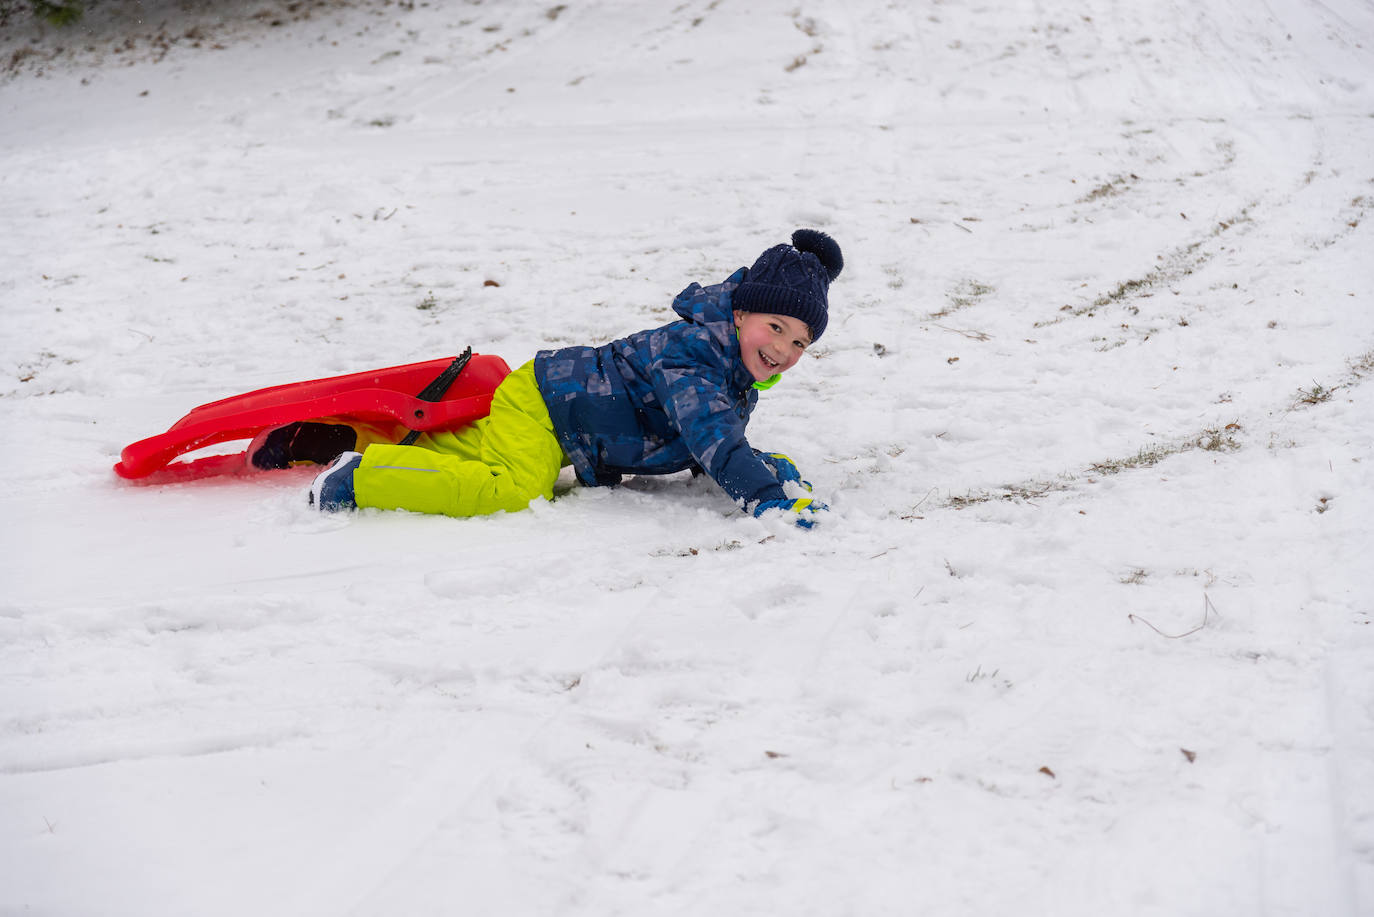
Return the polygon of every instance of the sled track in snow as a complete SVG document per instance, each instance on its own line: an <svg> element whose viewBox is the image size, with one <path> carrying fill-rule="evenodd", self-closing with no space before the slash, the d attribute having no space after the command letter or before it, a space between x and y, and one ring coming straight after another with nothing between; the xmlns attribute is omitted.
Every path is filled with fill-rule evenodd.
<svg viewBox="0 0 1374 917"><path fill-rule="evenodd" d="M947 497L935 507L958 510L993 502L1031 503L1040 498L1077 489L1082 484L1091 485L1106 477L1153 467L1175 456L1199 450L1218 453L1232 453L1247 447L1245 430L1263 426L1255 421L1235 421L1211 426L1140 447L1135 453L1091 463L1087 468L1034 478L988 490L984 489ZM1356 389L1374 376L1374 350L1368 350L1346 360L1347 370L1330 385L1314 382L1313 387L1295 392L1291 403L1269 412L1269 416L1285 416L1294 412L1304 411L1334 399L1338 394ZM914 519L919 507L914 507L903 519ZM1270 431L1270 448L1274 448L1277 433Z"/></svg>

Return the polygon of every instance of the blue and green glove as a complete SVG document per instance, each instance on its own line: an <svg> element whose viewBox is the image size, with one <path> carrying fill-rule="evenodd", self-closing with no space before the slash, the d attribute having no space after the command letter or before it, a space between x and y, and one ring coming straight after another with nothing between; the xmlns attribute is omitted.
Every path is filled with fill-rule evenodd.
<svg viewBox="0 0 1374 917"><path fill-rule="evenodd" d="M828 506L811 498L804 497L793 499L765 500L756 505L753 510L753 516L758 517L770 510L778 510L795 514L795 524L800 527L809 529L815 524L817 512L828 511ZM755 454L773 473L780 484L794 483L809 493L813 490L811 483L801 478L800 473L795 464L787 455L779 453L766 453L755 449Z"/></svg>
<svg viewBox="0 0 1374 917"><path fill-rule="evenodd" d="M753 509L753 516L758 517L771 510L777 510L796 514L795 523L798 527L811 529L817 520L817 511L828 511L828 505L810 498L795 499L771 500L760 501Z"/></svg>
<svg viewBox="0 0 1374 917"><path fill-rule="evenodd" d="M807 491L811 492L813 488L810 482L803 480L798 469L789 457L780 453L765 453L758 450L754 450L757 457L773 472L779 483L796 482Z"/></svg>

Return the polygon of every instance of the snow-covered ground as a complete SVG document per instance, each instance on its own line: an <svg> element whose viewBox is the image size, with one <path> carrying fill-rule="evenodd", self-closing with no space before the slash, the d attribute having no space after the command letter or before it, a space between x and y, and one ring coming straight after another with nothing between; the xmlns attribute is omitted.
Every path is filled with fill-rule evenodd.
<svg viewBox="0 0 1374 917"><path fill-rule="evenodd" d="M1171 915L1367 915L1374 911L1374 247L1374 7L1362 0L979 2L971 0L580 0L563 5L469 2L233 5L148 4L118 31L98 5L77 32L44 31L15 15L0 41L0 377L0 914L9 915ZM140 486L111 474L123 445L161 431L196 404L261 386L479 350L519 363L541 347L601 341L668 320L669 299L690 281L715 282L801 225L831 232L847 254L826 337L759 405L750 440L791 454L834 511L810 533L744 517L704 478L633 479L620 489L572 488L524 513L465 521L395 513L322 517L304 505L305 470Z"/></svg>

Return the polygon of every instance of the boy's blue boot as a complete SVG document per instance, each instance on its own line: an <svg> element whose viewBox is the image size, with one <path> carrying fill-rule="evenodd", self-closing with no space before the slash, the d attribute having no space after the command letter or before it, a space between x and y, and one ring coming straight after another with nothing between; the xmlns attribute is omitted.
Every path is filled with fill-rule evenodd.
<svg viewBox="0 0 1374 917"><path fill-rule="evenodd" d="M263 430L254 438L247 451L249 465L264 470L288 468L297 463L325 464L343 452L354 449L357 441L357 435L353 428L344 424L334 424L306 421Z"/></svg>
<svg viewBox="0 0 1374 917"><path fill-rule="evenodd" d="M357 509L354 487L354 472L359 466L363 455L357 452L343 452L328 467L315 478L311 488L309 503L323 512L334 512Z"/></svg>

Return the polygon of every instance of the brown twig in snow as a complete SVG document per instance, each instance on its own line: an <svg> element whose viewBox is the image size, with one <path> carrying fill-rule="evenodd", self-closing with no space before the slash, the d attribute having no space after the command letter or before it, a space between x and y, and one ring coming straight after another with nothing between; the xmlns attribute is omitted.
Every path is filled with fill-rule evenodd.
<svg viewBox="0 0 1374 917"><path fill-rule="evenodd" d="M1128 614L1128 618L1132 621L1139 621L1167 639L1180 639L1191 635L1206 628L1210 614L1216 614L1219 618L1219 613L1211 602L1209 597L1204 591L1204 614L1202 622L1196 627L1181 634L1173 635L1165 633L1145 619L1134 614Z"/></svg>

